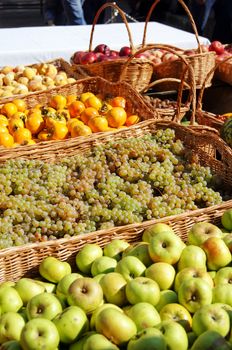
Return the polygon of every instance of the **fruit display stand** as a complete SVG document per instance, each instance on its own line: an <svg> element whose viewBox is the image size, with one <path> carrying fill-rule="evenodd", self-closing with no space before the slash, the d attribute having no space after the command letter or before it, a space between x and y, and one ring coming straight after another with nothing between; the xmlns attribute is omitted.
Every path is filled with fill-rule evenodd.
<svg viewBox="0 0 232 350"><path fill-rule="evenodd" d="M226 200L219 204L200 209L192 210L179 214L150 220L139 223L126 225L105 229L95 231L91 233L80 234L72 237L54 239L44 242L40 242L7 248L0 250L0 280L15 280L24 275L32 275L37 272L37 267L44 257L51 255L63 260L73 261L75 252L87 243L92 242L100 243L101 247L113 239L118 238L126 239L130 242L137 240L145 228L150 226L156 222L165 222L172 226L175 232L184 240L186 239L186 232L194 222L205 220L214 220L221 215L224 210L232 206L232 200L228 197L231 191L231 184L232 178L231 174L232 152L230 148L226 146L224 142L215 135L204 130L200 132L183 126L176 123L148 120L129 128L113 133L97 134L87 139L83 138L78 138L71 140L62 141L58 143L50 143L50 147L41 147L36 150L32 147L22 147L22 151L13 152L12 156L8 161L13 162L18 159L20 161L24 160L22 159L44 161L49 164L56 163L67 158L67 160L72 156L84 155L96 146L107 145L112 142L116 145L121 140L139 139L144 136L150 134L152 135L158 131L163 131L170 129L175 131L175 137L182 141L191 160L193 157L195 163L210 167L212 171L217 177L228 193ZM4 154L0 158L3 166L5 163Z"/></svg>

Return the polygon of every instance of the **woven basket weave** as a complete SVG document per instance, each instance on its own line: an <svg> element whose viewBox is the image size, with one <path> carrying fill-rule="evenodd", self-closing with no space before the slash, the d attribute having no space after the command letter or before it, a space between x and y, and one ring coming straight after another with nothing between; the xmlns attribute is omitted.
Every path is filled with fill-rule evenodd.
<svg viewBox="0 0 232 350"><path fill-rule="evenodd" d="M121 80L120 78L125 62L127 62L127 58L123 57L118 59L87 64L83 65L79 64L74 64L71 57L72 69L80 76L99 76L104 78L112 82L117 82ZM146 59L134 58L132 62L127 67L123 80L129 83L138 91L139 91L148 85L152 76L153 70L153 63ZM123 11L114 3L106 3L100 7L95 16L93 21L90 39L89 47L88 51L92 51L93 49L92 45L95 26L100 15L102 11L106 8L110 7L118 11L121 16L126 27L129 39L130 47L133 54L135 50L130 29L125 15Z"/></svg>
<svg viewBox="0 0 232 350"><path fill-rule="evenodd" d="M76 252L87 243L97 243L103 246L113 239L118 238L125 239L129 242L136 241L141 237L143 230L157 222L164 222L172 226L176 233L185 241L188 231L194 222L198 222L203 220L210 221L214 221L221 216L225 209L231 208L232 204L232 199L219 205L214 206L164 218L157 220L152 220L138 224L128 225L81 235L70 238L66 238L40 243L30 244L22 246L4 249L0 251L0 280L16 280L24 275L28 275L32 276L38 272L38 265L46 256L51 255L63 260L67 260L74 264ZM223 141L213 134L206 131L199 132L172 122L165 122L148 120L141 123L130 128L119 131L115 133L99 134L86 140L82 139L70 140L59 143L59 147L45 147L38 152L34 153L27 146L24 151L12 152L12 158L19 158L42 159L49 162L57 161L66 157L87 152L93 146L115 140L132 137L140 137L149 132L154 133L159 129L174 128L177 138L181 140L187 148L197 156L200 163L211 167L212 171L220 176L224 183L230 189L232 185L232 151ZM215 154L220 154L220 160L211 154L213 149Z"/></svg>

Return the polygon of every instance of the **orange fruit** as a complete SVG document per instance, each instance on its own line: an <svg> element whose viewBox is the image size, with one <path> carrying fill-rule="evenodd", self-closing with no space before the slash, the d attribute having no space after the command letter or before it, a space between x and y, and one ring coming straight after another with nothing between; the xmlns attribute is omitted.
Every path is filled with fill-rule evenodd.
<svg viewBox="0 0 232 350"><path fill-rule="evenodd" d="M79 101L74 101L68 106L68 110L70 114L70 115L72 118L80 116L81 113L85 110L85 106L83 102Z"/></svg>
<svg viewBox="0 0 232 350"><path fill-rule="evenodd" d="M12 147L14 143L14 139L12 135L7 131L8 132L0 132L0 145L6 147Z"/></svg>
<svg viewBox="0 0 232 350"><path fill-rule="evenodd" d="M14 103L10 102L9 102L7 103L6 103L2 106L1 113L5 115L9 118L15 114L18 110L16 105Z"/></svg>
<svg viewBox="0 0 232 350"><path fill-rule="evenodd" d="M9 122L6 116L5 116L1 114L0 115L0 125L3 126L8 126Z"/></svg>
<svg viewBox="0 0 232 350"><path fill-rule="evenodd" d="M84 123L80 120L76 118L70 118L72 119L68 120L66 125L67 125L69 132L71 132L72 128L76 125L84 125Z"/></svg>
<svg viewBox="0 0 232 350"><path fill-rule="evenodd" d="M98 97L94 96L91 96L87 99L86 99L84 103L86 107L92 107L98 110L102 107L102 103L100 99Z"/></svg>
<svg viewBox="0 0 232 350"><path fill-rule="evenodd" d="M36 141L32 139L28 141L27 145L32 145L36 144Z"/></svg>
<svg viewBox="0 0 232 350"><path fill-rule="evenodd" d="M13 135L14 139L15 142L21 145L27 145L30 140L31 140L32 136L31 131L26 128L20 128L16 130Z"/></svg>
<svg viewBox="0 0 232 350"><path fill-rule="evenodd" d="M77 125L79 124L75 125L74 126L71 131L71 137L74 138L72 137L83 136L87 136L93 133L92 132L92 131L90 127L86 125L82 124L84 125Z"/></svg>
<svg viewBox="0 0 232 350"><path fill-rule="evenodd" d="M105 102L104 101L99 111L99 114L102 115L107 115L107 114L112 107L109 103Z"/></svg>
<svg viewBox="0 0 232 350"><path fill-rule="evenodd" d="M53 96L50 101L49 104L51 107L57 110L57 109L61 109L65 108L67 101L65 96L58 94L54 96Z"/></svg>
<svg viewBox="0 0 232 350"><path fill-rule="evenodd" d="M92 107L89 107L87 108L81 113L80 118L87 126L88 122L90 119L99 115L98 111L96 109Z"/></svg>
<svg viewBox="0 0 232 350"><path fill-rule="evenodd" d="M24 123L27 118L27 115L23 112L19 112L19 111L17 112L13 115L12 115L10 119L21 119Z"/></svg>
<svg viewBox="0 0 232 350"><path fill-rule="evenodd" d="M45 123L43 118L44 117L31 114L27 119L25 123L26 128L30 130L32 134L36 134L40 132L44 127Z"/></svg>
<svg viewBox="0 0 232 350"><path fill-rule="evenodd" d="M27 107L26 102L22 99L16 99L14 100L13 101L13 102L16 106L18 111L20 112L24 112L25 111Z"/></svg>
<svg viewBox="0 0 232 350"><path fill-rule="evenodd" d="M72 102L76 101L77 97L76 95L72 94L67 96L66 97L66 106L69 106Z"/></svg>
<svg viewBox="0 0 232 350"><path fill-rule="evenodd" d="M94 117L89 120L88 125L94 133L95 132L99 132L108 131L108 127L109 128L107 119L101 116L96 116L98 117Z"/></svg>
<svg viewBox="0 0 232 350"><path fill-rule="evenodd" d="M62 140L66 138L67 138L69 132L67 126L65 124L58 122L54 124L50 131L51 131L53 141L54 140Z"/></svg>
<svg viewBox="0 0 232 350"><path fill-rule="evenodd" d="M42 111L38 108L33 108L29 110L28 111L27 115L29 116L33 114L33 115L42 116Z"/></svg>
<svg viewBox="0 0 232 350"><path fill-rule="evenodd" d="M52 139L52 137L51 132L46 129L43 129L42 132L41 130L37 136L40 141L47 141Z"/></svg>
<svg viewBox="0 0 232 350"><path fill-rule="evenodd" d="M119 107L113 107L112 110L111 108L107 114L107 118L109 126L112 127L117 128L124 125L126 121L127 117L127 115L124 109L125 108Z"/></svg>
<svg viewBox="0 0 232 350"><path fill-rule="evenodd" d="M125 108L126 106L126 100L125 98L120 96L115 96L117 97L112 98L109 103L110 103L112 107L120 107Z"/></svg>
<svg viewBox="0 0 232 350"><path fill-rule="evenodd" d="M89 97L94 96L95 95L91 92L84 92L86 93L82 93L80 96L80 101L84 103Z"/></svg>
<svg viewBox="0 0 232 350"><path fill-rule="evenodd" d="M131 115L127 117L125 124L126 126L130 126L135 124L139 122L140 120L139 116L137 115Z"/></svg>
<svg viewBox="0 0 232 350"><path fill-rule="evenodd" d="M66 120L66 121L70 119L70 114L68 110L69 109L58 109L56 115L57 113L57 118L60 119L61 119L65 118Z"/></svg>
<svg viewBox="0 0 232 350"><path fill-rule="evenodd" d="M44 116L51 117L55 117L56 115L56 109L55 109L51 107L42 107L41 110L42 115Z"/></svg>
<svg viewBox="0 0 232 350"><path fill-rule="evenodd" d="M10 133L13 135L15 131L17 131L19 129L24 128L24 123L21 119L17 118L11 118L9 121L8 128Z"/></svg>
<svg viewBox="0 0 232 350"><path fill-rule="evenodd" d="M2 133L9 132L9 131L7 127L8 126L2 125L0 125L0 133Z"/></svg>

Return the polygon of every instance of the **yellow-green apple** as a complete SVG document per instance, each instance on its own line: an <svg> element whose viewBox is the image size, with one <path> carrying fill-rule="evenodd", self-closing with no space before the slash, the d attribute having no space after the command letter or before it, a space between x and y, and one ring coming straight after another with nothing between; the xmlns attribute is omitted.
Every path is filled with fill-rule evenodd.
<svg viewBox="0 0 232 350"><path fill-rule="evenodd" d="M56 294L60 300L64 303L66 303L67 299L67 296L69 287L72 283L74 281L78 278L84 277L81 274L77 273L70 273L62 278L58 283L56 289Z"/></svg>
<svg viewBox="0 0 232 350"><path fill-rule="evenodd" d="M94 311L91 315L90 322L90 327L92 330L95 329L95 324L96 318L100 312L104 309L109 307L112 308L112 307L118 310L118 311L123 313L124 312L123 309L118 306L114 304L109 303L105 303L103 304L98 307Z"/></svg>
<svg viewBox="0 0 232 350"><path fill-rule="evenodd" d="M153 328L149 327L137 333L129 342L127 346L127 350L143 350L147 349L158 350L167 350L167 345L164 337L160 330Z"/></svg>
<svg viewBox="0 0 232 350"><path fill-rule="evenodd" d="M59 333L60 341L65 344L69 344L74 342L81 337L84 333L88 331L89 327L89 322L86 313L80 307L76 306L70 306L66 308L52 320L54 324L55 324L57 328Z"/></svg>
<svg viewBox="0 0 232 350"><path fill-rule="evenodd" d="M185 246L181 239L181 238L171 231L164 231L166 232L162 232L158 233L150 239L149 248L148 246L150 256L153 262L165 262L171 264L176 264L178 261L180 257L182 251Z"/></svg>
<svg viewBox="0 0 232 350"><path fill-rule="evenodd" d="M64 276L71 273L71 267L69 263L65 261L62 261L54 257L50 256L44 258L42 262L40 263L39 268L39 272L42 277L49 281L54 283L58 283Z"/></svg>
<svg viewBox="0 0 232 350"><path fill-rule="evenodd" d="M121 273L126 280L126 281L130 281L132 279L136 277L143 276L145 272L146 268L146 266L137 258L133 256L125 256L127 257L123 257L120 261L119 260L115 269L115 272Z"/></svg>
<svg viewBox="0 0 232 350"><path fill-rule="evenodd" d="M157 233L164 232L170 232L174 233L173 229L168 225L164 223L157 223L144 230L142 238L142 240L146 242L150 242L151 237L156 236Z"/></svg>
<svg viewBox="0 0 232 350"><path fill-rule="evenodd" d="M209 330L203 333L197 337L191 348L191 350L208 350L212 349L217 350L231 350L231 347L224 337L220 335L221 334L215 331Z"/></svg>
<svg viewBox="0 0 232 350"><path fill-rule="evenodd" d="M148 267L145 271L145 276L152 279L157 282L160 288L160 290L164 290L169 289L172 287L175 277L176 272L173 266L170 264L163 262L156 262L158 263L154 263Z"/></svg>
<svg viewBox="0 0 232 350"><path fill-rule="evenodd" d="M92 244L88 243L89 244L85 244L81 250L77 253L75 260L76 260L76 264L79 270L83 273L87 275L90 275L91 271L91 266L92 264L97 258L102 256L103 255L103 251L101 247L100 246L96 244Z"/></svg>
<svg viewBox="0 0 232 350"><path fill-rule="evenodd" d="M126 297L130 304L135 304L141 302L147 302L153 305L154 306L159 302L160 296L160 289L158 284L153 280L149 278L145 277L137 277L132 280L128 281L126 287Z"/></svg>
<svg viewBox="0 0 232 350"><path fill-rule="evenodd" d="M92 278L87 277L77 278L74 282L73 281L68 290L68 292L67 301L69 305L75 305L80 307L88 314L93 312L97 307L103 303L103 291L99 283Z"/></svg>
<svg viewBox="0 0 232 350"><path fill-rule="evenodd" d="M127 304L127 299L125 289L127 282L123 276L119 273L115 272L112 272L105 274L101 280L100 279L100 284L102 288L105 300L109 303L112 303L118 306L123 306Z"/></svg>
<svg viewBox="0 0 232 350"><path fill-rule="evenodd" d="M152 263L152 261L149 254L148 247L148 242L139 242L131 245L124 251L122 255L123 257L126 256L131 255L136 257L147 267L151 265Z"/></svg>
<svg viewBox="0 0 232 350"><path fill-rule="evenodd" d="M3 281L5 282L1 282L0 285L0 289L4 288L5 287L14 287L15 286L15 282L13 281Z"/></svg>
<svg viewBox="0 0 232 350"><path fill-rule="evenodd" d="M232 324L231 321L232 323L232 306L229 305L224 303L214 303L214 305L217 305L224 309L228 314L230 319L230 324Z"/></svg>
<svg viewBox="0 0 232 350"><path fill-rule="evenodd" d="M136 304L126 307L124 311L135 323L138 331L149 327L153 327L161 322L161 319L159 314L155 307L151 304L146 302L140 302Z"/></svg>
<svg viewBox="0 0 232 350"><path fill-rule="evenodd" d="M118 239L114 239L104 247L103 251L104 255L115 259L118 261L121 259L123 251L129 247L130 245L129 243L124 240Z"/></svg>
<svg viewBox="0 0 232 350"><path fill-rule="evenodd" d="M1 350L20 350L22 349L20 345L19 341L14 340L11 340L7 341L2 344L1 345Z"/></svg>
<svg viewBox="0 0 232 350"><path fill-rule="evenodd" d="M51 320L57 315L62 312L62 306L58 298L55 294L44 292L43 292L31 298L26 307L27 316L29 320L35 318L43 318Z"/></svg>
<svg viewBox="0 0 232 350"><path fill-rule="evenodd" d="M57 348L60 340L58 331L54 323L48 319L40 318L36 318L27 322L23 328L21 333L20 342L22 349L27 350L53 350Z"/></svg>
<svg viewBox="0 0 232 350"><path fill-rule="evenodd" d="M200 222L193 224L193 225L188 233L187 237L187 241L188 245L194 245L201 246L204 241L213 236L220 237L222 237L222 232L220 228L213 224L208 222Z"/></svg>
<svg viewBox="0 0 232 350"><path fill-rule="evenodd" d="M227 304L232 307L232 284L220 284L222 285L218 285L213 288L213 297L212 302L215 303L222 303Z"/></svg>
<svg viewBox="0 0 232 350"><path fill-rule="evenodd" d="M232 267L228 266L222 268L217 271L215 276L214 278L214 282L215 286L222 284L232 284Z"/></svg>
<svg viewBox="0 0 232 350"><path fill-rule="evenodd" d="M231 254L229 249L223 239L218 237L209 237L202 245L202 247L205 252L207 256L207 265L209 270L217 270L228 265L231 261Z"/></svg>
<svg viewBox="0 0 232 350"><path fill-rule="evenodd" d="M188 310L183 306L177 303L169 303L171 304L166 304L159 312L161 320L163 321L167 320L171 320L180 323L185 329L187 333L191 330L192 322L192 317Z"/></svg>
<svg viewBox="0 0 232 350"><path fill-rule="evenodd" d="M20 338L21 332L25 324L25 320L24 319L19 313L15 312L7 312L0 316L0 344L10 340L18 340L19 342Z"/></svg>
<svg viewBox="0 0 232 350"><path fill-rule="evenodd" d="M35 278L34 281L40 285L44 287L44 291L48 292L49 293L54 293L56 290L56 284L54 283L48 282L38 278Z"/></svg>
<svg viewBox="0 0 232 350"><path fill-rule="evenodd" d="M193 313L202 306L205 305L210 304L212 301L212 289L208 282L207 282L201 278L189 278L182 282L179 288L178 293L178 297L179 303L185 307L190 313Z"/></svg>
<svg viewBox="0 0 232 350"><path fill-rule="evenodd" d="M223 239L230 251L232 254L232 233L229 233L224 236L223 235Z"/></svg>
<svg viewBox="0 0 232 350"><path fill-rule="evenodd" d="M22 300L25 306L32 297L45 291L45 287L41 285L35 280L28 278L20 278L15 284L14 288L16 289L20 296Z"/></svg>
<svg viewBox="0 0 232 350"><path fill-rule="evenodd" d="M158 312L167 304L172 303L177 303L178 301L178 297L177 293L173 290L162 290L164 291L160 291L160 299L158 303L155 307Z"/></svg>
<svg viewBox="0 0 232 350"><path fill-rule="evenodd" d="M190 278L199 278L203 279L207 282L208 282L212 289L214 285L214 283L212 278L209 274L203 267L203 269L191 267L187 267L182 270L179 271L176 275L174 283L174 290L177 291L178 291L180 286L182 282Z"/></svg>
<svg viewBox="0 0 232 350"><path fill-rule="evenodd" d="M87 332L79 339L75 342L69 345L69 350L83 350L83 348L84 344L88 337L89 337L93 334L97 334L96 331L89 331Z"/></svg>
<svg viewBox="0 0 232 350"><path fill-rule="evenodd" d="M9 287L5 286L0 288L0 314L2 314L9 311L16 312L23 306L23 302L19 294L14 287Z"/></svg>
<svg viewBox="0 0 232 350"><path fill-rule="evenodd" d="M188 344L190 350L193 344L197 338L197 335L192 331L188 332L187 331L188 340Z"/></svg>
<svg viewBox="0 0 232 350"><path fill-rule="evenodd" d="M117 264L117 260L113 258L111 258L107 256L102 256L100 257L95 259L91 266L91 275L94 276L95 276L102 273L107 273L112 272L114 271Z"/></svg>
<svg viewBox="0 0 232 350"><path fill-rule="evenodd" d="M164 336L165 340L167 344L167 348L170 350L187 350L188 348L188 339L187 334L185 330L179 323L172 321L161 321L161 323L156 326L162 333Z"/></svg>
<svg viewBox="0 0 232 350"><path fill-rule="evenodd" d="M224 228L229 231L232 231L232 210L231 208L226 210L225 210L221 218L221 222Z"/></svg>
<svg viewBox="0 0 232 350"><path fill-rule="evenodd" d="M126 314L122 313L114 308L109 307L102 310L97 316L95 321L95 325L97 332L105 336L115 344L119 346L124 346L137 332L137 328L135 324Z"/></svg>
<svg viewBox="0 0 232 350"><path fill-rule="evenodd" d="M118 350L120 349L102 334L92 334L86 339L83 345L83 350Z"/></svg>
<svg viewBox="0 0 232 350"><path fill-rule="evenodd" d="M212 304L208 305L205 305L201 307L194 313L192 323L192 329L197 335L198 336L204 332L208 330L212 330L217 332L219 333L224 337L229 333L230 327L230 319L228 314L227 311L217 304Z"/></svg>
<svg viewBox="0 0 232 350"><path fill-rule="evenodd" d="M100 283L101 279L107 274L103 273L100 273L102 274L99 274L93 277L93 279L99 283Z"/></svg>
<svg viewBox="0 0 232 350"><path fill-rule="evenodd" d="M187 267L192 267L204 269L206 270L207 269L206 262L206 255L204 251L201 247L194 245L188 245L183 249L179 260L177 266L178 270L181 270Z"/></svg>

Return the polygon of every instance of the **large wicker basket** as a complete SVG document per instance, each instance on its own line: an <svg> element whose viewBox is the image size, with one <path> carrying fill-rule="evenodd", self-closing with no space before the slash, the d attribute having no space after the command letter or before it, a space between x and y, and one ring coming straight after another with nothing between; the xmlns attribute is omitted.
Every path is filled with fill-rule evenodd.
<svg viewBox="0 0 232 350"><path fill-rule="evenodd" d="M220 80L228 84L232 85L232 62L231 60L226 61L224 60L222 64L219 65L215 71L215 77ZM228 46L232 47L231 46L232 44L227 44L229 45L225 45L225 49Z"/></svg>
<svg viewBox="0 0 232 350"><path fill-rule="evenodd" d="M198 48L195 55L187 56L185 57L187 61L192 67L194 71L195 80L196 84L196 88L201 88L207 73L208 73L215 64L215 53L209 51L203 52L199 39L198 32L193 18L190 11L186 5L183 0L177 0L182 6L188 16L197 40ZM180 79L183 72L184 68L183 62L178 59L176 61L172 61L164 62L154 67L154 79L152 80L170 77ZM150 19L152 13L155 8L160 1L161 0L156 0L152 5L147 15L145 23L143 39L142 46L144 46L146 41L146 36L147 26ZM172 90L173 85L165 85L161 84L159 88L161 91L166 90ZM213 74L211 74L210 79L207 80L207 87L211 85ZM184 51L179 48L169 45L173 49L179 52ZM189 75L187 75L186 80L187 83L190 83L189 79Z"/></svg>
<svg viewBox="0 0 232 350"><path fill-rule="evenodd" d="M73 69L78 75L87 76L99 76L104 78L112 82L116 82L120 80L121 73L127 58L123 57L113 60L105 61L82 65L80 64L74 64L71 57L71 61ZM153 64L148 59L134 58L127 67L126 72L124 76L124 80L132 85L135 89L139 91L148 85L150 81L153 71ZM110 7L118 11L121 16L126 27L129 39L130 46L133 53L135 52L134 46L130 29L125 15L123 11L114 3L106 3L100 7L95 16L93 21L90 39L89 47L88 51L92 51L93 36L96 24L99 17L102 11L106 8Z"/></svg>
<svg viewBox="0 0 232 350"><path fill-rule="evenodd" d="M128 225L81 235L70 238L59 239L42 243L37 243L11 248L0 250L0 280L16 280L25 275L32 276L38 272L38 265L47 255L52 255L62 260L67 260L74 264L76 252L87 243L97 243L103 246L113 239L118 238L125 239L129 242L137 241L141 237L143 230L157 222L167 222L184 241L188 231L193 224L203 220L214 221L218 221L225 209L231 208L232 204L232 200L229 200L219 205L192 211L177 215L172 216L157 220L152 220L138 224ZM82 154L88 151L93 146L111 141L112 137L116 140L133 137L140 137L148 133L154 133L159 129L174 128L177 139L181 139L185 146L197 156L200 163L211 167L212 171L220 176L226 186L231 190L232 180L232 151L223 141L213 134L206 131L201 132L195 131L175 123L148 120L130 128L119 131L115 133L99 134L86 140L82 139L74 139L59 143L59 147L43 147L39 151L34 153L30 147L25 147L24 151L12 152L12 158L19 158L42 159L48 162L53 162L72 155ZM220 154L220 159L213 154ZM0 160L5 161L1 156Z"/></svg>

